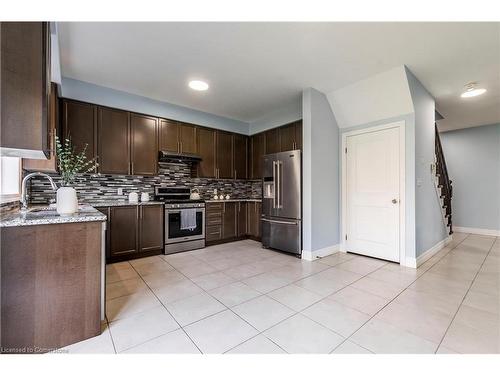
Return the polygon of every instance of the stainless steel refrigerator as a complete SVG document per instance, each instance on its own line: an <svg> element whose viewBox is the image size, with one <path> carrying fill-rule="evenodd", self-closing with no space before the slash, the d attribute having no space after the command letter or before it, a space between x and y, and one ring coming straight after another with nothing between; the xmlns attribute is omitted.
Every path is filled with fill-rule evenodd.
<svg viewBox="0 0 500 375"><path fill-rule="evenodd" d="M296 150L266 155L263 158L263 186L262 223L262 242L263 246L297 254L301 254L302 246L302 229L301 220L302 216L301 171L301 150Z"/></svg>

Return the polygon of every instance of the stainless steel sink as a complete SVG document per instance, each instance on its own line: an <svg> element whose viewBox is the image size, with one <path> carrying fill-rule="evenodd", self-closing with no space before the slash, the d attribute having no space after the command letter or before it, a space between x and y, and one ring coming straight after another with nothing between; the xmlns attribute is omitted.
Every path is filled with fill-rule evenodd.
<svg viewBox="0 0 500 375"><path fill-rule="evenodd" d="M56 209L55 207L45 206L36 206L29 209L28 210L29 213L44 212L51 211L55 211Z"/></svg>

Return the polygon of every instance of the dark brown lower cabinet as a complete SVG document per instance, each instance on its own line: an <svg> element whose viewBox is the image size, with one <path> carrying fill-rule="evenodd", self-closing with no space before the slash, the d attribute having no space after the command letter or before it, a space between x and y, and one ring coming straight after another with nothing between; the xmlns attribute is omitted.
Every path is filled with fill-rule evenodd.
<svg viewBox="0 0 500 375"><path fill-rule="evenodd" d="M140 228L139 235L140 241L139 252L147 252L157 250L162 251L164 244L163 238L164 234L164 228L163 224L164 218L164 209L163 205L146 205L138 207L140 211L139 216L139 222Z"/></svg>
<svg viewBox="0 0 500 375"><path fill-rule="evenodd" d="M138 237L137 223L138 219L138 206L125 206L121 207L110 207L109 228L109 258L119 257L125 255L137 253Z"/></svg>
<svg viewBox="0 0 500 375"><path fill-rule="evenodd" d="M238 202L237 205L238 205L237 210L238 233L238 237L243 237L247 235L248 229L247 223L248 221L247 214L248 216L247 209L248 203L246 202Z"/></svg>
<svg viewBox="0 0 500 375"><path fill-rule="evenodd" d="M248 202L248 235L252 238L256 239L260 239L261 235L261 202Z"/></svg>
<svg viewBox="0 0 500 375"><path fill-rule="evenodd" d="M237 202L225 202L223 209L223 233L222 231L223 239L226 240L236 238L238 233L237 222Z"/></svg>
<svg viewBox="0 0 500 375"><path fill-rule="evenodd" d="M261 202L252 202L241 201L237 202L208 202L206 205L206 241L207 245L230 241L249 237L254 239L259 240L261 235L260 226L261 206Z"/></svg>
<svg viewBox="0 0 500 375"><path fill-rule="evenodd" d="M206 218L205 239L207 244L218 242L222 240L222 234L223 212L223 203L215 202L217 203L206 203Z"/></svg>
<svg viewBox="0 0 500 375"><path fill-rule="evenodd" d="M162 253L164 244L164 206L159 204L157 205L126 206L103 208L99 208L100 211L108 215L108 222L106 254L108 262L120 261Z"/></svg>
<svg viewBox="0 0 500 375"><path fill-rule="evenodd" d="M88 222L12 227L0 228L1 242L1 343L2 353L42 353L66 346L101 334L100 322L101 304L101 246L102 222Z"/></svg>

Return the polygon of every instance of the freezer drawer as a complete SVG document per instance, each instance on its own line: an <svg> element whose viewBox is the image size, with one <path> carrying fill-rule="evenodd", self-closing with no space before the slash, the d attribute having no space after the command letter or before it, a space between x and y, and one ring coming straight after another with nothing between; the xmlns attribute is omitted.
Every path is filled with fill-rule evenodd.
<svg viewBox="0 0 500 375"><path fill-rule="evenodd" d="M277 218L270 218L262 217L262 243L264 247L267 247L297 254L301 254L301 220L288 220Z"/></svg>

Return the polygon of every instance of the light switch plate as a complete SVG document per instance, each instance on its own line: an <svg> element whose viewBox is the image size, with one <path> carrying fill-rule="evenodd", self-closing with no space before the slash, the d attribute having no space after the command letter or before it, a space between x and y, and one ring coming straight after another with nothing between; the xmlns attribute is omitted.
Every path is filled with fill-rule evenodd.
<svg viewBox="0 0 500 375"><path fill-rule="evenodd" d="M117 188L117 195L123 195L123 189L121 188Z"/></svg>

